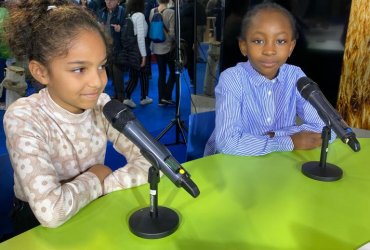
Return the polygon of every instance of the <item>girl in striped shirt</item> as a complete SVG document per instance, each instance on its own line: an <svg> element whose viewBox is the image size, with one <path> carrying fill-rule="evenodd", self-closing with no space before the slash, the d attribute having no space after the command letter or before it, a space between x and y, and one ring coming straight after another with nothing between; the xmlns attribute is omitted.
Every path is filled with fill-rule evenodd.
<svg viewBox="0 0 370 250"><path fill-rule="evenodd" d="M243 20L239 45L241 53L248 58L248 62L241 62L221 73L218 85L215 90L216 100L216 114L215 129L208 142L205 149L205 156L216 152L235 155L262 155L277 151L290 151L296 149L311 149L321 146L321 132L324 124L313 107L301 96L296 87L297 80L306 75L300 68L286 63L296 44L297 34L294 18L286 9L274 3L263 3L256 6L247 13ZM297 114L303 122L301 125L297 124Z"/></svg>

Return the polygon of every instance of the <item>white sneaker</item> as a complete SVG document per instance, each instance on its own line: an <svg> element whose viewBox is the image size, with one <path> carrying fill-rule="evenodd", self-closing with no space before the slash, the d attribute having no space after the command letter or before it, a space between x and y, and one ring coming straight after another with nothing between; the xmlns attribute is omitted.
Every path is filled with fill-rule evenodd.
<svg viewBox="0 0 370 250"><path fill-rule="evenodd" d="M151 98L147 97L139 102L141 103L139 104L144 105L151 104L153 101Z"/></svg>
<svg viewBox="0 0 370 250"><path fill-rule="evenodd" d="M135 108L136 106L136 104L130 99L125 99L123 102L123 103L131 108Z"/></svg>

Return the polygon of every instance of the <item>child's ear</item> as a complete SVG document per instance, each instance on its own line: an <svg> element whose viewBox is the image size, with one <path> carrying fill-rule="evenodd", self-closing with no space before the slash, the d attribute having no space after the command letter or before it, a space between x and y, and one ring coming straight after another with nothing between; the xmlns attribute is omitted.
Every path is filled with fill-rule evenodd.
<svg viewBox="0 0 370 250"><path fill-rule="evenodd" d="M241 39L239 39L239 47L242 54L242 55L246 57L247 55L247 44L245 40Z"/></svg>
<svg viewBox="0 0 370 250"><path fill-rule="evenodd" d="M37 81L43 85L48 85L49 81L49 78L47 69L44 65L37 61L33 60L32 59L29 63L28 67L31 74Z"/></svg>

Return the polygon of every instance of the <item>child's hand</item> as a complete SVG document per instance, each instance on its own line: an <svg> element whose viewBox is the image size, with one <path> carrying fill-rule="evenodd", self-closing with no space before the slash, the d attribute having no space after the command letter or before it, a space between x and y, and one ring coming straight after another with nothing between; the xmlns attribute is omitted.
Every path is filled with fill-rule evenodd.
<svg viewBox="0 0 370 250"><path fill-rule="evenodd" d="M102 164L98 164L93 166L87 171L94 173L99 179L102 185L103 185L104 180L108 175L112 173L112 170L108 167Z"/></svg>
<svg viewBox="0 0 370 250"><path fill-rule="evenodd" d="M291 139L292 139L294 145L294 149L312 149L321 146L322 142L321 133L318 133L306 131L304 131L291 135Z"/></svg>

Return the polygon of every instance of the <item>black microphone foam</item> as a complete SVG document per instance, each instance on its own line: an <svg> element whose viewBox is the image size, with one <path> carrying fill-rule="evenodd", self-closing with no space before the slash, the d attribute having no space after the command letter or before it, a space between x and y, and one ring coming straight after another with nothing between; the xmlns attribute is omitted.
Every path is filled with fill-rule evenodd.
<svg viewBox="0 0 370 250"><path fill-rule="evenodd" d="M134 115L129 109L127 106L117 100L113 99L107 103L106 104L103 108L103 113L110 123L116 125L114 126L117 130L121 130L120 129L115 127L116 126L120 126L124 127L127 123L128 122L136 119ZM128 111L130 112L125 112Z"/></svg>
<svg viewBox="0 0 370 250"><path fill-rule="evenodd" d="M297 88L300 93L306 100L308 99L310 94L314 91L320 90L319 86L309 78L307 77L302 77L298 80L297 84Z"/></svg>

